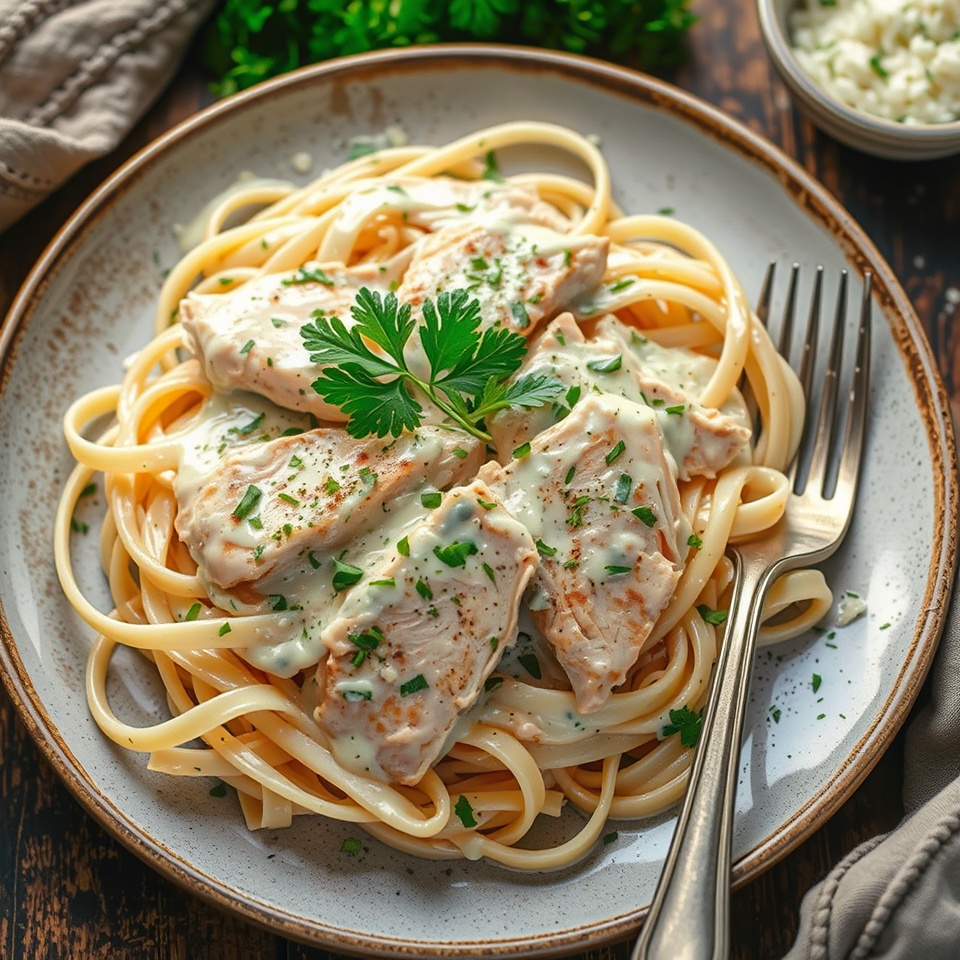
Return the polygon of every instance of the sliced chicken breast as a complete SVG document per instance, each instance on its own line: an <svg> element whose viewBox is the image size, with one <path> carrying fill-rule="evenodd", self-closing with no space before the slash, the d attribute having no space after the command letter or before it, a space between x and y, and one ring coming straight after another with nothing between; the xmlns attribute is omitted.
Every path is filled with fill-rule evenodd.
<svg viewBox="0 0 960 960"><path fill-rule="evenodd" d="M388 182L377 182L368 189L358 190L349 195L340 206L336 217L325 235L319 256L332 259L344 249L352 249L362 232L396 229L398 222L406 229L414 228L430 233L464 222L521 223L539 225L561 233L568 229L570 223L555 207L542 201L535 190L487 180L469 181L450 178L398 177Z"/></svg>
<svg viewBox="0 0 960 960"><path fill-rule="evenodd" d="M679 347L667 349L624 324L611 314L600 320L596 328L597 335L619 341L637 362L639 385L643 396L658 412L668 445L677 459L681 479L697 476L713 477L733 460L750 438L750 419L742 396L736 389L720 409L705 407L696 398L709 381L716 367L714 359Z"/></svg>
<svg viewBox="0 0 960 960"><path fill-rule="evenodd" d="M683 521L673 466L664 454L659 427L653 409L618 397L592 394L578 402L565 419L534 437L526 454L504 466L488 462L479 474L499 496L507 509L532 533L541 556L529 604L533 619L569 677L581 714L600 709L637 659L659 615L669 601L681 572Z"/></svg>
<svg viewBox="0 0 960 960"><path fill-rule="evenodd" d="M190 294L180 303L180 316L187 348L200 359L206 376L218 391L243 390L264 396L286 409L312 413L321 419L342 423L347 419L338 408L323 401L311 386L319 372L302 343L301 327L320 312L341 318L348 327L352 321L350 310L361 287L386 291L390 281L376 266L346 269L342 265L309 263L295 272L262 276L223 294Z"/></svg>
<svg viewBox="0 0 960 960"><path fill-rule="evenodd" d="M694 395L708 380L715 362L690 351L675 349L667 350L642 337L612 316L599 321L594 336L588 341L572 315L567 312L552 322L530 349L517 375L552 375L569 386L559 402L531 410L506 410L492 417L489 428L501 458L554 423L582 396L599 392L624 397L653 409L667 448L676 463L680 480L701 475L711 477L733 460L750 437L745 405L738 392L721 411L701 405Z"/></svg>
<svg viewBox="0 0 960 960"><path fill-rule="evenodd" d="M321 699L316 718L330 738L334 754L346 767L412 786L440 755L458 717L474 703L505 648L516 640L518 603L538 561L531 535L505 511L487 485L477 481L450 491L400 543L382 553L380 562L369 566L366 578L349 590L335 619L324 629L323 640L331 654L318 671Z"/></svg>
<svg viewBox="0 0 960 960"><path fill-rule="evenodd" d="M479 300L484 328L499 324L525 336L530 335L541 321L548 320L596 287L604 273L609 242L606 238L566 235L534 223L494 222L457 224L440 230L421 241L397 292L398 298L416 308L442 291L465 289Z"/></svg>
<svg viewBox="0 0 960 960"><path fill-rule="evenodd" d="M382 521L384 509L400 496L427 483L439 489L472 477L482 461L483 447L478 441L452 431L423 426L414 434L405 433L397 439L354 439L339 428L323 428L246 447L230 456L208 474L174 483L178 501L177 532L198 564L201 580L211 588L232 589L247 603L265 598L256 588L295 564L307 570L339 547Z"/></svg>

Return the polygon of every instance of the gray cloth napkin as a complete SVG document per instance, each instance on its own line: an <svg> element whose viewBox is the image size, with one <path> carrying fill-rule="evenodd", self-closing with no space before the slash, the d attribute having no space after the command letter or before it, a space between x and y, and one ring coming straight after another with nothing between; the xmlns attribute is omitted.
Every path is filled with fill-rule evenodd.
<svg viewBox="0 0 960 960"><path fill-rule="evenodd" d="M9 226L89 161L114 149L171 78L195 29L212 8L215 0L0 0L0 231ZM857 960L872 957L887 960L956 960L960 955L960 621L960 604L956 605L941 643L929 685L929 701L908 730L905 775L905 804L910 813L896 830L854 849L803 901L800 935L785 960Z"/></svg>
<svg viewBox="0 0 960 960"><path fill-rule="evenodd" d="M214 4L211 0L0 0L0 231L7 228L86 163L114 148L171 79L192 34Z"/></svg>
<svg viewBox="0 0 960 960"><path fill-rule="evenodd" d="M822 882L810 890L803 901L799 934L785 960L957 960L960 956L960 596L952 605L926 690L928 699L908 728L905 747L904 801L907 814L901 824L888 835L871 839L852 851Z"/></svg>

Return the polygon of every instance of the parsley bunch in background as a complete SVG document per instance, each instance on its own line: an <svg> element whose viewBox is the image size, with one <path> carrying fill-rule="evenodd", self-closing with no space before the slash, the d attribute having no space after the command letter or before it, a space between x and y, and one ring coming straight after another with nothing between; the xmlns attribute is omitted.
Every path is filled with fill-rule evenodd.
<svg viewBox="0 0 960 960"><path fill-rule="evenodd" d="M253 0L223 0L205 38L205 60L217 78L215 92L224 96L300 66L336 57L375 49L444 41L490 41L540 46L630 62L651 72L678 64L684 55L683 33L696 18L689 10L690 0L279 0L270 4Z"/></svg>

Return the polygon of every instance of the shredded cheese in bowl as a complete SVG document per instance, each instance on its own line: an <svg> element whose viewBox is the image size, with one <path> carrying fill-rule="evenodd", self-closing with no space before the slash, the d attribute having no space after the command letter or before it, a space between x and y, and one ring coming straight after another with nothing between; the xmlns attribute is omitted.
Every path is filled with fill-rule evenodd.
<svg viewBox="0 0 960 960"><path fill-rule="evenodd" d="M804 0L790 16L793 50L799 62L817 83L844 104L877 117L906 124L939 124L960 120L960 0Z"/></svg>

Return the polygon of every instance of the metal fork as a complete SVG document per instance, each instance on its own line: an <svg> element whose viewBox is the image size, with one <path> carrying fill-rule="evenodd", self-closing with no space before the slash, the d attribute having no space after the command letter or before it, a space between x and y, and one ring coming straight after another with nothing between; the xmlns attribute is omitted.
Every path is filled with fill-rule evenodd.
<svg viewBox="0 0 960 960"><path fill-rule="evenodd" d="M733 818L742 729L757 635L764 599L771 584L785 571L823 561L837 549L848 528L855 498L865 430L869 382L871 307L871 274L865 274L853 373L850 382L844 432L839 429L838 399L847 306L847 271L840 278L823 391L818 406L810 396L819 328L823 270L818 268L798 370L807 406L807 425L789 474L792 488L784 516L767 537L728 548L735 568L735 587L685 797L657 891L632 956L632 960L719 960L729 955L729 908ZM794 265L784 311L780 340L781 353L789 350L794 322L798 268ZM770 265L756 312L764 322L769 309L775 267Z"/></svg>

